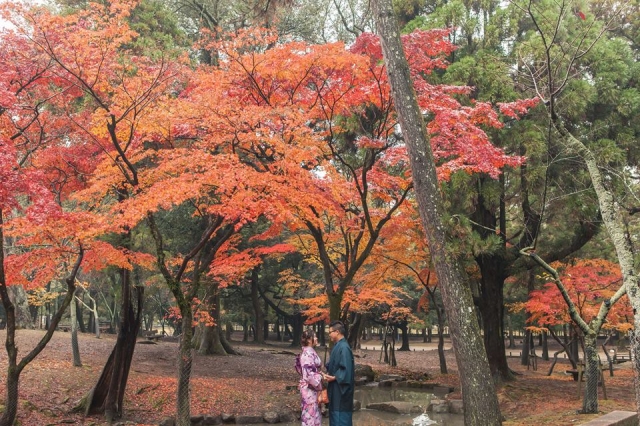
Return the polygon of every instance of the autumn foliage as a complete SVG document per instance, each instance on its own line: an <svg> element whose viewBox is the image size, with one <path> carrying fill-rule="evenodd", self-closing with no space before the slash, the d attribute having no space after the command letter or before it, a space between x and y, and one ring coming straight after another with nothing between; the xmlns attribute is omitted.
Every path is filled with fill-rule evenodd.
<svg viewBox="0 0 640 426"><path fill-rule="evenodd" d="M84 273L109 268L160 270L180 305L194 307L194 321L212 325L205 299L198 298L198 283L206 281L220 288L240 282L267 257L298 251L319 270L324 270L324 282L310 283L288 270L281 277L289 286L291 301L307 308L309 317L326 318L326 295L348 303L354 311L368 311L383 299L394 306L401 296L390 273L396 267L369 256L385 252L376 246L385 243L391 252L411 245L400 234L403 226L413 226L411 196L412 183L405 144L397 130L397 121L378 38L364 33L349 48L340 42L319 45L283 40L269 30L255 28L224 35L210 33L197 47L215 52L216 64L192 64L186 52L158 49L145 52L134 46L140 36L127 22L138 2L126 0L91 4L73 13L58 14L46 7L4 3L2 17L13 24L0 37L0 199L5 236L13 239L14 247L5 260L6 283L35 290L61 278L80 251ZM425 115L440 179L449 179L453 173L482 173L496 178L504 168L523 164L523 157L509 155L492 144L484 129L502 127L498 110L490 103L462 101L471 88L433 84L429 75L448 66L445 59L454 49L445 30L416 31L403 37L421 107ZM176 248L156 223L154 214L172 215L179 207L188 212L185 220L206 225L191 249ZM154 247L114 244L114 236L130 236L132 230L153 234ZM499 106L502 112L513 118L535 104L531 101ZM255 244L248 246L241 232L258 221L269 224L249 239ZM410 264L418 263L407 252L397 254ZM286 234L287 240L272 244L274 237Z"/></svg>
<svg viewBox="0 0 640 426"><path fill-rule="evenodd" d="M570 296L576 306L581 317L588 323L597 315L601 304L615 294L622 285L619 265L603 259L578 259L569 264L556 263L552 265L557 269ZM570 323L571 319L566 305L555 283L549 281L541 289L531 292L529 299L525 304L525 309L531 314L529 323L544 327L548 327ZM632 310L626 296L613 305L603 326L604 329L615 329L625 332L632 329Z"/></svg>

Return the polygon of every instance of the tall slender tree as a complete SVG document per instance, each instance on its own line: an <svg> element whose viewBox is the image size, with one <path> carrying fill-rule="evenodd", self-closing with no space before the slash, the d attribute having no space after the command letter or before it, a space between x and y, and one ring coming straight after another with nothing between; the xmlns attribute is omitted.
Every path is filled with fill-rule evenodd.
<svg viewBox="0 0 640 426"><path fill-rule="evenodd" d="M473 312L473 304L469 287L465 283L464 272L459 263L447 249L447 236L442 222L443 214L442 200L438 197L438 184L435 163L418 101L412 84L412 75L405 55L391 1L385 0L374 0L373 5L377 30L380 35L384 57L401 128L408 147L419 210L440 284L461 380L466 425L498 425L502 423L496 392L481 339L479 327Z"/></svg>

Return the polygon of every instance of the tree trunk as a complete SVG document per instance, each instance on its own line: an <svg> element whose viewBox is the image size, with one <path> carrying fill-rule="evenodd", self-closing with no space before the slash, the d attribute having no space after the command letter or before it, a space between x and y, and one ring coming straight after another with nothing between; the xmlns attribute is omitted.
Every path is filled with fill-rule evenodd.
<svg viewBox="0 0 640 426"><path fill-rule="evenodd" d="M75 306L76 310L76 317L78 324L79 331L82 333L86 333L86 327L84 323L84 318L83 305L77 296L72 302Z"/></svg>
<svg viewBox="0 0 640 426"><path fill-rule="evenodd" d="M442 374L448 374L446 359L444 349L444 320L443 309L439 307L436 307L437 317L438 325L437 323L438 341L438 351L440 370Z"/></svg>
<svg viewBox="0 0 640 426"><path fill-rule="evenodd" d="M213 325L200 325L201 331L198 353L202 355L228 355L222 343L223 337L219 326L220 320L219 305L220 307L220 296L217 284L213 284L209 287L210 295L209 301L210 313L214 323Z"/></svg>
<svg viewBox="0 0 640 426"><path fill-rule="evenodd" d="M352 314L353 320L351 324L350 331L347 339L349 344L351 348L355 349L359 349L361 346L360 340L361 342L362 333L365 327L366 322L366 314L356 313Z"/></svg>
<svg viewBox="0 0 640 426"><path fill-rule="evenodd" d="M96 384L87 398L85 411L86 415L104 413L108 422L112 422L116 418L122 416L124 395L125 391L139 327L141 322L144 292L144 287L135 287L135 294L137 301L137 310L134 312L130 285L122 285L127 291L122 293L128 297L123 297L122 310L120 314L121 320L116 344L109 357ZM123 270L123 281L130 282L129 271Z"/></svg>
<svg viewBox="0 0 640 426"><path fill-rule="evenodd" d="M182 321L182 327L184 331L180 339L180 345L177 362L178 372L177 395L177 405L176 426L191 426L190 405L190 382L193 360L193 341L192 325L193 319L191 309L187 309L183 314Z"/></svg>
<svg viewBox="0 0 640 426"><path fill-rule="evenodd" d="M292 327L291 342L291 347L301 347L301 336L303 329L304 323L304 319L301 313L298 312L291 316L290 319Z"/></svg>
<svg viewBox="0 0 640 426"><path fill-rule="evenodd" d="M255 329L254 338L254 342L261 344L265 344L264 321L264 314L261 306L258 286L259 284L259 268L255 267L252 271L251 276L251 300L254 313L254 325Z"/></svg>
<svg viewBox="0 0 640 426"><path fill-rule="evenodd" d="M529 357L530 349L532 345L532 334L530 330L526 330L523 339L523 343L521 355L521 365L529 365Z"/></svg>
<svg viewBox="0 0 640 426"><path fill-rule="evenodd" d="M329 317L330 321L340 320L341 318L342 298L342 294L338 293L328 294L329 306ZM348 333L347 336L348 338Z"/></svg>
<svg viewBox="0 0 640 426"><path fill-rule="evenodd" d="M495 379L509 381L513 379L512 375L507 362L503 326L504 306L503 287L504 279L493 275L488 269L494 269L496 263L500 262L500 257L489 256L488 259L481 261L482 280L481 291L482 293L478 304L482 318L484 342L485 347L491 372Z"/></svg>
<svg viewBox="0 0 640 426"><path fill-rule="evenodd" d="M8 294L12 301L15 311L15 319L16 329L29 329L33 328L33 324L29 308L27 296L26 292L22 286L23 285L13 285L8 287L7 288Z"/></svg>
<svg viewBox="0 0 640 426"><path fill-rule="evenodd" d="M597 343L597 335L585 335L584 341L585 349L585 390L583 398L583 403L581 412L584 414L593 414L598 413L598 386L600 371Z"/></svg>
<svg viewBox="0 0 640 426"><path fill-rule="evenodd" d="M541 358L545 361L549 361L548 339L548 333L543 331L541 334L542 336L542 351Z"/></svg>
<svg viewBox="0 0 640 426"><path fill-rule="evenodd" d="M74 297L70 305L71 336L71 342L73 357L73 365L77 367L81 367L82 365L79 348L78 337L78 333L77 308L77 304L75 299L77 292L77 288L74 293Z"/></svg>
<svg viewBox="0 0 640 426"><path fill-rule="evenodd" d="M508 348L511 349L515 348L515 341L514 337L512 324L512 320L510 315L507 315L508 334L509 344Z"/></svg>
<svg viewBox="0 0 640 426"><path fill-rule="evenodd" d="M478 225L473 225L474 230L483 240L495 236L496 230L500 230L499 234L502 238L502 249L490 254L481 254L475 258L480 270L480 296L477 303L481 315L485 347L491 372L496 380L511 381L513 378L507 362L504 334L504 297L503 292L505 279L509 276L506 272L507 264L505 258L506 254L505 247L506 243L502 229L498 225L496 213L487 207L482 188L486 185L485 178L479 177L478 182L478 191L475 211L472 216L472 220Z"/></svg>
<svg viewBox="0 0 640 426"><path fill-rule="evenodd" d="M525 335L523 341L523 346L521 356L521 365L525 366L529 366L529 358L530 346L532 342L532 336L530 330L525 330ZM533 270L529 270L527 284L527 294L530 294L535 288L535 274ZM528 324L530 316L529 312L525 311L525 324Z"/></svg>
<svg viewBox="0 0 640 426"><path fill-rule="evenodd" d="M447 236L442 222L443 212L435 166L425 126L412 84L409 68L400 39L400 35L391 0L373 0L374 17L379 34L395 105L404 139L407 145L418 207L440 285L457 362L463 396L465 426L483 425L501 425L501 415L495 388L474 310L471 292L459 261L447 248Z"/></svg>
<svg viewBox="0 0 640 426"><path fill-rule="evenodd" d="M397 327L400 329L401 333L402 344L398 351L410 351L409 341L408 326L406 321L404 321Z"/></svg>

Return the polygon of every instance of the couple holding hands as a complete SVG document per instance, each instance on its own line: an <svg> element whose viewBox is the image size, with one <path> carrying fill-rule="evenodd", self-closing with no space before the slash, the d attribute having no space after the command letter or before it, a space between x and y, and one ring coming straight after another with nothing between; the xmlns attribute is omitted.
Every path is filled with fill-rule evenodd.
<svg viewBox="0 0 640 426"><path fill-rule="evenodd" d="M354 385L354 359L353 354L345 338L345 325L339 321L333 321L329 327L329 338L334 344L329 361L326 365L326 374L322 370L321 361L314 348L319 343L313 330L308 329L303 332L301 340L302 350L296 359L296 369L301 376L299 386L301 394L302 412L301 418L302 426L320 426L322 418L318 396L322 389L323 379L327 384L329 400L328 404L330 426L352 426L352 420Z"/></svg>

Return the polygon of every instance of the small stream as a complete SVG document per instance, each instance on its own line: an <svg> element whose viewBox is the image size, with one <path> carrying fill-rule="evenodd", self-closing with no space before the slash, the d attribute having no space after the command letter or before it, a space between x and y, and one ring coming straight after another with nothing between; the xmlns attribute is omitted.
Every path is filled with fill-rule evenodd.
<svg viewBox="0 0 640 426"><path fill-rule="evenodd" d="M421 414L411 414L403 415L373 410L366 410L367 404L374 403L394 401L410 402L426 408L432 398L443 398L445 395L436 395L430 390L422 390L410 388L390 387L378 387L376 382L369 385L356 387L354 398L360 401L362 409L353 413L353 425L358 426L412 426L414 417L415 418ZM463 415L426 413L430 419L436 421L438 426L464 426L464 420ZM322 426L329 425L328 418L323 418ZM299 425L299 422L295 423L286 423L287 426Z"/></svg>

